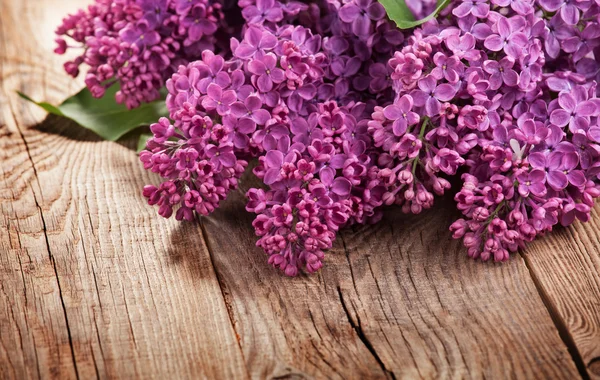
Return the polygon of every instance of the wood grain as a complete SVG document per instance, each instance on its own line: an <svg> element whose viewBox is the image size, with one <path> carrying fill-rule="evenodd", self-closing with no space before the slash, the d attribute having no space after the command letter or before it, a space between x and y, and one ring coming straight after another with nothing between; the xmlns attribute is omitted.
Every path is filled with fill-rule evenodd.
<svg viewBox="0 0 600 380"><path fill-rule="evenodd" d="M446 228L455 214L444 209L410 217L404 216L397 210L391 210L380 224L344 230L336 247L328 253L325 266L318 275L288 280L264 268L265 255L253 245L255 238L250 227L252 217L243 215L243 202L239 192L211 217L202 219L215 266L233 313L233 318L246 358L262 356L262 360L248 361L252 377L276 376L300 370L309 374L342 378L365 376L365 368L371 374L391 378L506 378L517 375L523 378L575 378L579 376L575 365L560 337L523 260L519 256L505 265L490 265L468 260L456 241L451 241Z"/></svg>
<svg viewBox="0 0 600 380"><path fill-rule="evenodd" d="M559 228L551 234L531 244L523 255L531 270L533 277L538 283L548 308L554 312L556 323L565 339L572 344L571 353L579 362L580 370L586 371L590 378L600 379L600 223L599 206L595 206L592 219L589 223L576 223L568 228Z"/></svg>
<svg viewBox="0 0 600 380"><path fill-rule="evenodd" d="M64 13L81 5L72 0L67 8L63 1L29 2L4 1L2 5L1 41L10 41L2 47L2 152L1 224L2 290L0 300L2 321L0 378L134 378L164 378L168 375L178 378L246 378L245 366L208 253L197 224L181 224L156 217L140 195L142 185L157 180L142 169L134 151L122 145L101 141L91 133L63 120L51 117L35 128L43 113L14 97L14 90L21 90L35 98L58 102L76 89L68 86L71 81L61 72L61 64L28 37L49 33L56 19L47 19L43 8L60 7ZM190 256L187 266L177 265L182 256Z"/></svg>
<svg viewBox="0 0 600 380"><path fill-rule="evenodd" d="M17 98L15 89L56 104L81 87L81 79L74 81L63 73L60 59L52 54L52 31L61 17L91 0L0 0L0 215L0 379L57 378L257 378L600 378L600 215L595 212L592 222L559 230L538 241L505 265L485 264L468 260L457 242L451 241L447 228L454 215L451 201L440 202L435 210L410 218L391 208L379 225L343 229L321 273L289 279L267 265L263 251L255 247L250 215L244 211L243 193L253 182L246 175L241 188L214 215L188 224L160 219L139 194L143 185L160 181L143 170L133 149L135 136L118 143L106 142L68 121L50 116Z"/></svg>

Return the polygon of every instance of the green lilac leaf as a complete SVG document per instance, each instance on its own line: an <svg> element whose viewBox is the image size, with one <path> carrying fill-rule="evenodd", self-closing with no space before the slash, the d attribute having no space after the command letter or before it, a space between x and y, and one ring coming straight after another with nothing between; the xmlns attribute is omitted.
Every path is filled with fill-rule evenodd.
<svg viewBox="0 0 600 380"><path fill-rule="evenodd" d="M414 20L414 16L409 10L404 0L378 0L384 7L389 18L394 21L399 29L410 29L420 25L436 17L452 0L438 0L436 9L431 14L420 20Z"/></svg>
<svg viewBox="0 0 600 380"><path fill-rule="evenodd" d="M138 127L156 122L161 117L169 115L164 100L160 100L143 104L138 108L130 110L124 105L115 103L115 93L119 90L119 86L113 85L106 92L102 98L94 98L87 88L67 99L57 107L45 102L36 102L25 94L18 92L21 97L39 106L50 113L71 119L83 127L91 130L104 139L112 141L116 141L125 134Z"/></svg>

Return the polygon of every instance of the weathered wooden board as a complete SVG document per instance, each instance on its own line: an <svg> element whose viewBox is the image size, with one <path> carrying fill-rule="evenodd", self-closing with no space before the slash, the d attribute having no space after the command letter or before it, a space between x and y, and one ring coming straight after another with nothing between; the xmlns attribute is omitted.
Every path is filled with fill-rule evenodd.
<svg viewBox="0 0 600 380"><path fill-rule="evenodd" d="M34 37L50 33L57 19L47 17L44 9L55 7L74 10L79 5L73 0L68 6L58 1L22 2L6 1L2 3L1 41L2 105L0 162L1 186L0 252L2 272L0 300L2 324L0 377L17 379L35 377L74 378L113 377L239 378L247 375L240 348L227 314L226 306L198 224L183 225L156 217L140 195L142 184L157 180L143 170L134 151L123 145L102 141L71 123L52 117L37 127L43 113L14 97L14 90L18 89L34 97L57 102L73 91L67 84L71 82L61 71L61 65L49 51L52 44L41 50ZM187 253L195 258L184 267L177 262Z"/></svg>
<svg viewBox="0 0 600 380"><path fill-rule="evenodd" d="M419 216L406 217L397 210L390 210L380 224L343 230L340 243L327 255L327 264L318 275L289 280L266 270L264 253L253 246L255 239L250 225L252 216L244 216L241 196L239 192L211 217L203 219L205 234L221 284L225 290L251 375L259 378L302 369L308 373L344 378L365 376L364 370L384 376L402 378L466 377L507 378L515 374L530 378L576 378L579 373L538 293L524 261L518 256L507 264L493 265L467 260L457 241L451 241L447 228L455 213L438 209Z"/></svg>
<svg viewBox="0 0 600 380"><path fill-rule="evenodd" d="M268 266L264 254L255 247L250 215L244 209L242 196L248 181L214 215L189 224L161 219L139 194L142 186L159 180L142 169L132 148L134 139L112 144L57 117L44 118L43 112L17 98L13 90L21 90L35 98L58 102L82 86L62 73L61 60L52 54L53 29L64 14L83 6L80 0L0 0L0 265L0 378L257 378L297 377L358 378L504 378L508 377L551 378L600 377L600 300L599 215L589 224L579 224L546 236L505 265L485 264L468 260L457 242L451 241L447 227L454 215L449 201L440 203L437 209L416 217L403 216L398 210L388 210L382 224L344 229L320 274L289 279Z"/></svg>
<svg viewBox="0 0 600 380"><path fill-rule="evenodd" d="M600 206L596 205L590 223L576 223L568 228L559 228L551 234L531 244L523 255L539 288L546 304L553 314L564 340L570 345L572 354L581 371L586 371L591 378L600 379L600 216L598 212Z"/></svg>

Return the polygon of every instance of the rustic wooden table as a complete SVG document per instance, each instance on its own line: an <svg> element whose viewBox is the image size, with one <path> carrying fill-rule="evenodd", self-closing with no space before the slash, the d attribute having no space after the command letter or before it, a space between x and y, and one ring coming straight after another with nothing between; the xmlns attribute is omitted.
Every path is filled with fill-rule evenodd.
<svg viewBox="0 0 600 380"><path fill-rule="evenodd" d="M243 210L242 189L229 198L221 210L197 223L180 223L158 217L140 195L143 184L158 182L158 178L144 171L133 148L134 138L118 143L107 142L65 120L51 116L16 97L15 89L56 104L83 85L64 75L60 57L53 56L53 30L63 15L83 5L79 0L0 0L0 378L219 378L447 378L600 378L600 218L597 206L592 222L562 229L542 238L504 264L486 264L469 260L458 242L451 240L447 227L456 214L448 201L417 217L407 217L392 209L378 225L343 230L319 274L288 279L267 265L263 253L255 247L250 215Z"/></svg>

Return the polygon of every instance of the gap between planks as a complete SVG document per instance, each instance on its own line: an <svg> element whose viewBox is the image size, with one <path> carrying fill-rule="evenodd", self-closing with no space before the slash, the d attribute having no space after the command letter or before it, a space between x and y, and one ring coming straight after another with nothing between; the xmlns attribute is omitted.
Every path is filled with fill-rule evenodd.
<svg viewBox="0 0 600 380"><path fill-rule="evenodd" d="M562 341L565 345L579 373L583 380L590 380L590 376L587 369L581 354L570 331L564 319L560 314L558 310L544 288L538 276L533 268L529 259L528 255L519 249L518 254L522 257L540 297L550 316L557 330Z"/></svg>

